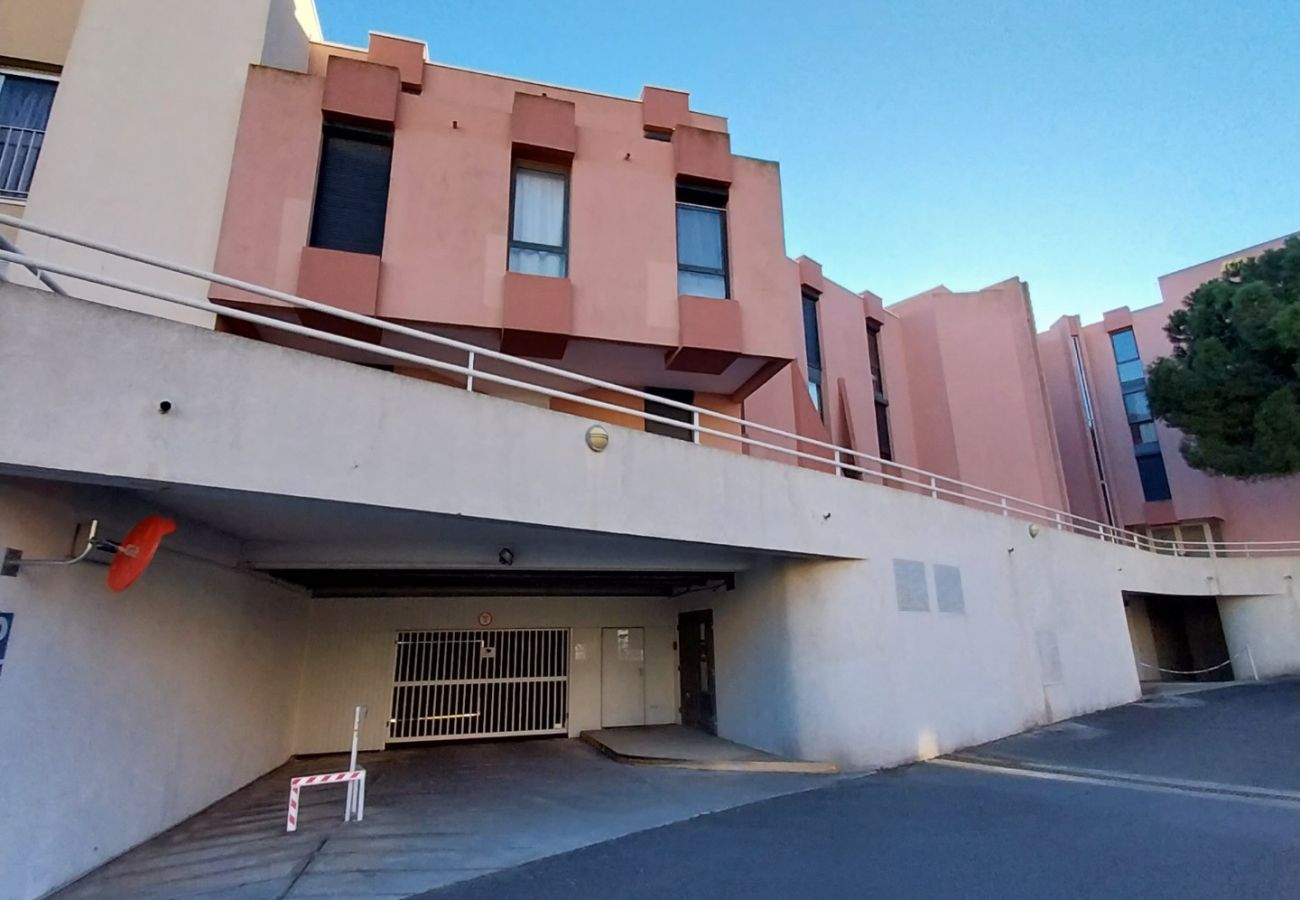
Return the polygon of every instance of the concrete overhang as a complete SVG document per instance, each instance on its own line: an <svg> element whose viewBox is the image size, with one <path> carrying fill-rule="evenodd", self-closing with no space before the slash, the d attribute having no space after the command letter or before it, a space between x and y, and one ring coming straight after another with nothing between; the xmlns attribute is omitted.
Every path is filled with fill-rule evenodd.
<svg viewBox="0 0 1300 900"><path fill-rule="evenodd" d="M702 544L736 550L836 558L860 558L866 554L853 530L836 527L867 499L863 485L800 471L797 467L610 425L610 448L597 455L585 446L586 419L171 321L11 285L0 285L0 400L13 413L0 435L0 465L121 485L184 486L316 500L584 532Z"/></svg>

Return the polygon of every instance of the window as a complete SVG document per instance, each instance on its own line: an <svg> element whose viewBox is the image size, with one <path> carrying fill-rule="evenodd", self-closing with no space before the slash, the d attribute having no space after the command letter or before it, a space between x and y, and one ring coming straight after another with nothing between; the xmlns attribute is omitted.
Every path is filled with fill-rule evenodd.
<svg viewBox="0 0 1300 900"><path fill-rule="evenodd" d="M514 170L511 201L511 234L509 254L509 271L532 275L563 277L567 275L568 176L566 172L539 168L528 165L517 165Z"/></svg>
<svg viewBox="0 0 1300 900"><path fill-rule="evenodd" d="M1171 491L1158 441L1158 436L1147 395L1144 371L1133 331L1129 328L1110 334L1126 414L1133 443L1136 462L1145 500L1152 502L1171 499Z"/></svg>
<svg viewBox="0 0 1300 900"><path fill-rule="evenodd" d="M819 329L818 295L806 290L802 296L802 307L807 367L808 390L818 414L824 416L822 356Z"/></svg>
<svg viewBox="0 0 1300 900"><path fill-rule="evenodd" d="M1140 526L1133 530L1156 541L1174 542L1172 547L1169 543L1153 545L1156 552L1197 557L1216 556L1218 544L1223 542L1217 520L1199 522L1182 522L1169 526Z"/></svg>
<svg viewBox="0 0 1300 900"><path fill-rule="evenodd" d="M1157 446L1155 452L1135 457L1145 500L1152 502L1171 499L1171 491L1162 457Z"/></svg>
<svg viewBox="0 0 1300 900"><path fill-rule="evenodd" d="M654 401L647 400L645 404L645 413L679 421L687 425L697 424L694 412ZM674 438L690 442L696 442L696 433L689 428L685 428L649 420L645 420L645 432ZM694 392L689 390L658 388L645 388L646 393L661 397L665 399L694 405Z"/></svg>
<svg viewBox="0 0 1300 900"><path fill-rule="evenodd" d="M389 187L392 149L392 133L327 123L324 132L309 245L314 247L377 255L382 254Z"/></svg>
<svg viewBox="0 0 1300 900"><path fill-rule="evenodd" d="M57 85L56 81L47 78L29 77L0 73L0 200L25 200L29 192L32 178L41 149Z"/></svg>
<svg viewBox="0 0 1300 900"><path fill-rule="evenodd" d="M678 294L726 299L729 295L729 284L727 270L726 207L728 194L726 189L682 183L677 190Z"/></svg>
<svg viewBox="0 0 1300 900"><path fill-rule="evenodd" d="M879 448L879 454L882 459L893 460L892 443L888 413L888 401L883 383L882 357L879 343L880 323L870 320L867 324L869 362L872 380Z"/></svg>

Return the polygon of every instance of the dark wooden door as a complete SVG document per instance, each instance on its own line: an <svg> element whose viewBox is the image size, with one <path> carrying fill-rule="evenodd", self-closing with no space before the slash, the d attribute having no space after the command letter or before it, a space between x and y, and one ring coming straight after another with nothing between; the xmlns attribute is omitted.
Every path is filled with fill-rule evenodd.
<svg viewBox="0 0 1300 900"><path fill-rule="evenodd" d="M683 724L716 735L716 713L712 610L698 610L679 614L678 629L679 665L681 696L681 712Z"/></svg>

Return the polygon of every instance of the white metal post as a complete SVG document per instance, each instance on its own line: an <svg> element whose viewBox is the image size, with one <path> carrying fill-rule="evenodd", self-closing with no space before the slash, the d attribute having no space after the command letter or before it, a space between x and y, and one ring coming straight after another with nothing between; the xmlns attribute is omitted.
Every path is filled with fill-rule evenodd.
<svg viewBox="0 0 1300 900"><path fill-rule="evenodd" d="M1007 499L1006 497L1002 497L1000 503L1002 514L1004 517L1009 516L1009 511Z"/></svg>
<svg viewBox="0 0 1300 900"><path fill-rule="evenodd" d="M364 803L364 791L363 782L351 781L347 783L347 794L344 821L348 821L355 814L360 821L359 807ZM367 707L363 706L356 706L354 712L354 721L351 744L350 758L348 772L357 771L357 764L359 733L360 726L366 715Z"/></svg>
<svg viewBox="0 0 1300 900"><path fill-rule="evenodd" d="M932 475L929 479L930 493L931 498L936 498L937 500L938 495L936 478Z"/></svg>
<svg viewBox="0 0 1300 900"><path fill-rule="evenodd" d="M838 476L842 475L841 454L839 449L835 449L834 454L834 462L835 474Z"/></svg>
<svg viewBox="0 0 1300 900"><path fill-rule="evenodd" d="M472 392L474 388L474 368L476 355L474 351L469 351L467 363L467 385L466 390Z"/></svg>

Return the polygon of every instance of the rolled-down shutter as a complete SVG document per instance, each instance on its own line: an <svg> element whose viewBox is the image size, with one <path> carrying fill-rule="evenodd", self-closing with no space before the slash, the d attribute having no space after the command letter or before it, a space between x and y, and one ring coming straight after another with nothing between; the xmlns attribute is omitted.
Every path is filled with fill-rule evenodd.
<svg viewBox="0 0 1300 900"><path fill-rule="evenodd" d="M382 252L391 167L392 139L390 134L328 125L324 133L310 241L314 247L378 255Z"/></svg>

